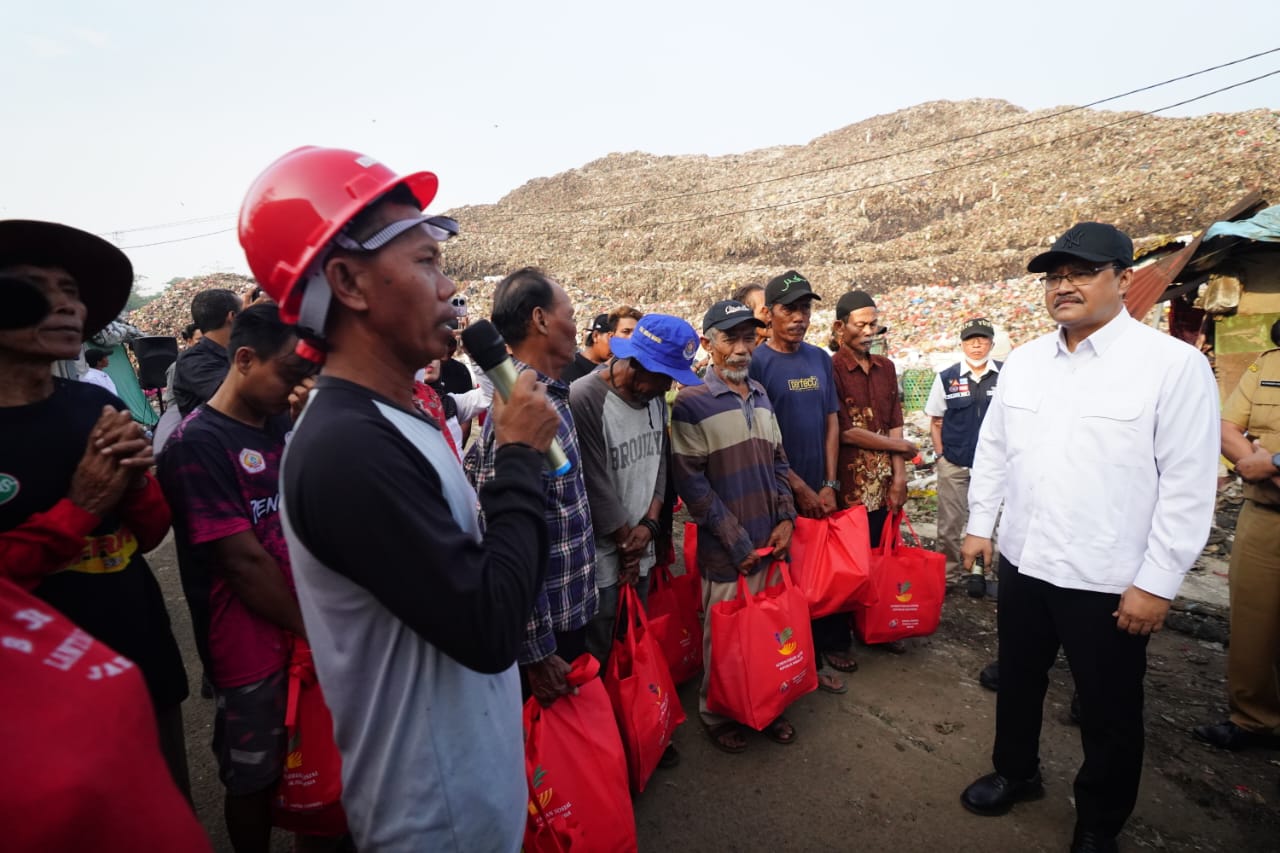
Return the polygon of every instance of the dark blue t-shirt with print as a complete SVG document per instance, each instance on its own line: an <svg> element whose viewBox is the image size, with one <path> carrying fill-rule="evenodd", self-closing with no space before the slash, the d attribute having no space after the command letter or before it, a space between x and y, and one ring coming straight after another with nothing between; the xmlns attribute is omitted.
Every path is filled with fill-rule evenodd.
<svg viewBox="0 0 1280 853"><path fill-rule="evenodd" d="M838 399L835 388L830 357L816 346L803 342L796 353L780 353L763 343L755 349L749 371L749 376L763 385L774 409L790 466L816 492L826 477L825 444L825 429L828 415L838 411Z"/></svg>

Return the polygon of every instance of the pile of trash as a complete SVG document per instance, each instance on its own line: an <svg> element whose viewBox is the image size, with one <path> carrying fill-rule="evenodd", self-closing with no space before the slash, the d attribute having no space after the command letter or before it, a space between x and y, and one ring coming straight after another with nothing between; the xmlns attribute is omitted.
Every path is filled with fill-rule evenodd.
<svg viewBox="0 0 1280 853"><path fill-rule="evenodd" d="M1280 145L1280 112L1270 110L1181 118L1086 110L1029 112L1000 100L928 103L854 124L801 145L776 147L723 157L614 154L552 177L533 179L495 204L450 210L463 229L445 253L450 270L459 278L478 281L527 265L539 266L583 294L584 315L622 303L659 306L689 318L742 283L766 280L791 267L804 272L819 293L839 293L856 286L884 295L902 287L979 289L981 308L1007 295L995 284L1024 275L1026 261L1074 221L1093 219L1117 223L1139 240L1192 231L1228 208L1248 186L1276 194L1280 181L1267 155ZM928 321L921 338L940 334Z"/></svg>
<svg viewBox="0 0 1280 853"><path fill-rule="evenodd" d="M178 336L183 328L192 322L191 301L196 294L204 290L219 288L228 289L241 295L256 285L253 278L243 275L228 273L216 273L188 278L180 278L170 281L159 296L126 315L126 319L145 335Z"/></svg>

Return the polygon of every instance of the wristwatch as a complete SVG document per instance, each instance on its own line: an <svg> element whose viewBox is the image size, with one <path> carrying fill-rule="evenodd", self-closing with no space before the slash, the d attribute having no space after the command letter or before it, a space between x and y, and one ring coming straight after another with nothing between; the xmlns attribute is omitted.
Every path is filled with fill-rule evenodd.
<svg viewBox="0 0 1280 853"><path fill-rule="evenodd" d="M824 480L821 484L821 488L830 488L838 492L841 487L841 480Z"/></svg>

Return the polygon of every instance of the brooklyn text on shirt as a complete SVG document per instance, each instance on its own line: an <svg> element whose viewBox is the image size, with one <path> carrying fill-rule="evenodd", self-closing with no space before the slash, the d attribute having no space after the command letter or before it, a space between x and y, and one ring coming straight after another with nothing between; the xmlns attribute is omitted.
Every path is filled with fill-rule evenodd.
<svg viewBox="0 0 1280 853"><path fill-rule="evenodd" d="M644 459L658 455L661 451L663 430L655 430L640 434L619 445L609 447L611 471L621 470Z"/></svg>
<svg viewBox="0 0 1280 853"><path fill-rule="evenodd" d="M815 375L810 377L798 378L793 378L788 380L788 389L791 391L813 391L820 390L819 378Z"/></svg>

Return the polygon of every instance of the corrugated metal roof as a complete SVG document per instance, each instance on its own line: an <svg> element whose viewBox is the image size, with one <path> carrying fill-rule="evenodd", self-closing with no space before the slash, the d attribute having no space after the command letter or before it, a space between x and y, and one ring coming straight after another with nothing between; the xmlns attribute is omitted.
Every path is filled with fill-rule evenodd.
<svg viewBox="0 0 1280 853"><path fill-rule="evenodd" d="M1163 256L1158 260L1135 269L1134 279L1126 295L1125 304L1131 316L1141 320L1160 299L1171 283L1175 282L1201 246L1202 236L1209 225L1219 221L1232 221L1255 212L1263 203L1260 191L1255 190L1245 195L1223 215L1206 224L1191 243L1181 250Z"/></svg>

